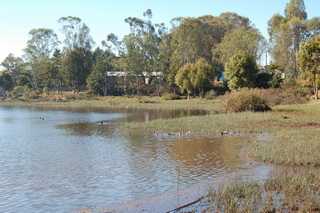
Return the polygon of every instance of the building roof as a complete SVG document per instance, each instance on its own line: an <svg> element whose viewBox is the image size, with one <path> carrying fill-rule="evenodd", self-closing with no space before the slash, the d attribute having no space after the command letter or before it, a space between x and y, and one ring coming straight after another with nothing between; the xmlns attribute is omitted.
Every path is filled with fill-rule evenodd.
<svg viewBox="0 0 320 213"><path fill-rule="evenodd" d="M122 77L130 75L131 74L127 74L130 72L120 71L107 71L106 74L107 76L118 77ZM152 72L151 75L153 77L158 77L164 75L160 72ZM138 75L136 76L141 76L145 77L150 76L147 72L143 72L142 75Z"/></svg>

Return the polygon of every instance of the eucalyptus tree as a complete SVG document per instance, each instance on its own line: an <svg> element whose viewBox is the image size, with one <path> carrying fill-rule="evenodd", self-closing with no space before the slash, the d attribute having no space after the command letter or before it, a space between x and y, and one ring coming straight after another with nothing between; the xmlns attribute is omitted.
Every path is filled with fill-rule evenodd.
<svg viewBox="0 0 320 213"><path fill-rule="evenodd" d="M97 48L93 53L93 63L92 70L89 76L88 75L87 84L89 89L93 94L100 95L106 95L106 80L105 75L107 70L108 71L113 70L114 67L112 62L115 56L114 55L109 49L104 50L100 48Z"/></svg>
<svg viewBox="0 0 320 213"><path fill-rule="evenodd" d="M70 85L74 92L78 92L85 87L87 78L90 72L92 65L92 54L91 50L94 42L90 34L90 30L88 26L84 23L83 23L81 19L77 17L67 16L69 17L61 17L58 21L61 25L61 30L64 36L64 44L63 53L62 68L66 78L68 84Z"/></svg>
<svg viewBox="0 0 320 213"><path fill-rule="evenodd" d="M320 36L317 36L303 43L301 46L298 57L300 66L302 71L306 73L308 77L312 79L315 97L315 99L318 99L318 85L320 70Z"/></svg>
<svg viewBox="0 0 320 213"><path fill-rule="evenodd" d="M52 67L52 63L50 60L50 58L55 50L56 50L59 44L58 36L54 32L53 30L44 28L39 28L35 29L32 29L29 33L30 38L27 42L27 46L24 50L26 59L29 64L31 68L31 84L34 89L40 89L44 87L49 87L50 77L50 72Z"/></svg>
<svg viewBox="0 0 320 213"><path fill-rule="evenodd" d="M269 30L270 40L272 47L272 54L273 62L281 67L281 69L285 71L290 79L295 78L299 75L298 65L297 61L297 57L299 50L300 44L305 41L314 36L318 35L320 32L320 19L318 18L307 19L308 17L305 6L304 0L290 0L287 4L285 10L285 15L275 14L269 21Z"/></svg>
<svg viewBox="0 0 320 213"><path fill-rule="evenodd" d="M170 59L170 71L166 78L170 85L175 83L175 76L178 70L187 63L195 63L199 58L203 58L211 65L217 76L223 72L223 65L217 56L217 48L225 36L227 34L238 28L242 28L248 30L252 28L250 20L235 13L226 12L217 17L208 15L195 18L179 18L174 21L175 24L170 33L170 46L171 50Z"/></svg>
<svg viewBox="0 0 320 213"><path fill-rule="evenodd" d="M162 57L160 53L160 46L167 34L167 29L163 23L157 24L152 22L153 15L151 10L149 9L143 13L143 18L131 17L126 18L125 21L130 27L130 33L124 36L121 41L115 34L109 34L104 44L115 52L117 56L115 66L119 68L123 71L128 72L129 76L140 76L145 75L150 76L154 72L165 72L163 64L164 59ZM140 88L140 81L136 78L129 78L139 94Z"/></svg>
<svg viewBox="0 0 320 213"><path fill-rule="evenodd" d="M220 60L221 63L225 64L229 59L230 58L240 52L243 52L255 58L256 60L260 58L263 51L262 46L264 39L257 29L252 29L254 28L249 29L243 28L238 28L226 34L221 42L217 47L216 52L217 56Z"/></svg>

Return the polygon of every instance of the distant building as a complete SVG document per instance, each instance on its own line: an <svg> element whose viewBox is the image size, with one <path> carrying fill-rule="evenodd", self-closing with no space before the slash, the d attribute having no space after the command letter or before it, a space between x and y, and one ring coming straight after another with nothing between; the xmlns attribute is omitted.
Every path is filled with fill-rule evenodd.
<svg viewBox="0 0 320 213"><path fill-rule="evenodd" d="M123 71L107 71L105 74L105 83L104 94L107 95L119 95L125 93L126 93L127 88L130 86L130 82L135 81L139 84L149 85L155 79L162 80L163 76L164 75L160 72L155 72L149 73L143 72L142 74L138 75Z"/></svg>

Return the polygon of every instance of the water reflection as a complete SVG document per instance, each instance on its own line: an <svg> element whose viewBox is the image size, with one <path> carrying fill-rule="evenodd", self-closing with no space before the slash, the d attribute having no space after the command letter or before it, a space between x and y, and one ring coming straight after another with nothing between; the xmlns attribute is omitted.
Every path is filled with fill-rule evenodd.
<svg viewBox="0 0 320 213"><path fill-rule="evenodd" d="M150 111L98 112L71 112L55 110L47 111L35 109L9 108L0 108L0 212L68 212L82 208L102 208L114 203L122 201L141 199L172 191L177 186L184 188L208 179L208 177L216 177L227 174L231 170L241 166L241 161L239 157L239 147L235 141L232 142L218 139L198 139L183 141L157 141L153 139L143 137L122 135L118 130L117 123L122 122L140 121L145 122L159 118L167 118L183 116L202 112L154 112Z"/></svg>

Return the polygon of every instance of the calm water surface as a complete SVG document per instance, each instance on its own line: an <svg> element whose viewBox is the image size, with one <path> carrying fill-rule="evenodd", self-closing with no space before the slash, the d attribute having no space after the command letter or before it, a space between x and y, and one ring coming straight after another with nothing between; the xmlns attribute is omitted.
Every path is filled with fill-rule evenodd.
<svg viewBox="0 0 320 213"><path fill-rule="evenodd" d="M218 179L248 167L239 159L239 146L229 141L203 139L168 141L158 141L152 138L132 137L122 135L117 127L119 122L139 121L144 122L158 118L167 118L187 115L183 112L93 112L49 111L21 108L0 108L0 212L74 212L84 208L95 209L102 209L120 202L138 200L189 188L196 184L210 180ZM242 176L259 176L261 172L249 165L250 174L246 173Z"/></svg>

